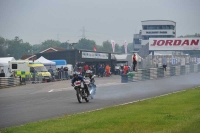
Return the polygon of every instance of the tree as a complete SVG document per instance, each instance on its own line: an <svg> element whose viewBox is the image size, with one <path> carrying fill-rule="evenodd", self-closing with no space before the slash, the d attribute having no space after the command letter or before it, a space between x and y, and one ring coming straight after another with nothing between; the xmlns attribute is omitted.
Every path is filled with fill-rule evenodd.
<svg viewBox="0 0 200 133"><path fill-rule="evenodd" d="M8 46L6 47L8 47L6 51L7 51L7 55L8 53L9 55L14 57L15 59L19 59L22 55L27 54L28 54L28 51L32 49L31 48L30 44L26 42L27 43L23 43L23 40L21 39L18 38L20 37L16 37L12 40L7 40L6 42Z"/></svg>
<svg viewBox="0 0 200 133"><path fill-rule="evenodd" d="M94 46L96 46L96 45L95 41L83 38L79 40L77 44L75 44L74 48L79 49L93 50Z"/></svg>
<svg viewBox="0 0 200 133"><path fill-rule="evenodd" d="M112 46L110 42L107 40L108 41L104 41L103 44L103 50L106 52L112 52L113 50L112 51Z"/></svg>
<svg viewBox="0 0 200 133"><path fill-rule="evenodd" d="M62 43L58 46L66 49L70 48L69 47L69 43L67 42L63 42L65 43Z"/></svg>
<svg viewBox="0 0 200 133"><path fill-rule="evenodd" d="M119 44L115 44L115 52L117 53L121 53L121 46L120 48Z"/></svg>
<svg viewBox="0 0 200 133"><path fill-rule="evenodd" d="M62 44L61 43L60 41L52 40L47 40L43 42L42 43L40 50L41 51L42 51L48 48L53 47L58 47Z"/></svg>
<svg viewBox="0 0 200 133"><path fill-rule="evenodd" d="M0 37L0 57L5 57L6 55L6 49L5 51L6 47L5 40L3 37Z"/></svg>
<svg viewBox="0 0 200 133"><path fill-rule="evenodd" d="M128 43L127 50L128 53L133 53L130 51L133 51L133 43Z"/></svg>
<svg viewBox="0 0 200 133"><path fill-rule="evenodd" d="M98 51L104 51L104 50L103 46L98 45L96 46L97 50Z"/></svg>
<svg viewBox="0 0 200 133"><path fill-rule="evenodd" d="M121 53L124 54L125 54L125 52L124 45L123 45L121 46L120 47Z"/></svg>

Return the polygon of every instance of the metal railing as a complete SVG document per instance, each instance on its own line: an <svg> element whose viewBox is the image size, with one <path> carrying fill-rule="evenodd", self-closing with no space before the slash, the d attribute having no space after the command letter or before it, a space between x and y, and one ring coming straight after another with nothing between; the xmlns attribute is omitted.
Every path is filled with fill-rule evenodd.
<svg viewBox="0 0 200 133"><path fill-rule="evenodd" d="M175 66L166 67L166 69L162 67L155 68L139 69L138 68L137 72L133 72L133 76L134 75L131 79L129 76L129 80L132 81L134 81L149 80L156 79L165 77L174 76L183 75L191 73L195 73L200 72L200 64L193 64L189 65Z"/></svg>
<svg viewBox="0 0 200 133"><path fill-rule="evenodd" d="M0 90L2 88L13 87L11 86L16 86L20 85L20 78L16 77L18 78L10 77L0 77Z"/></svg>
<svg viewBox="0 0 200 133"><path fill-rule="evenodd" d="M192 64L196 64L200 63L200 55L154 55L152 58L152 55L150 55L145 58L140 60L138 60L137 67L139 69L156 68L160 67L164 64L166 64L168 67L173 66L188 65Z"/></svg>

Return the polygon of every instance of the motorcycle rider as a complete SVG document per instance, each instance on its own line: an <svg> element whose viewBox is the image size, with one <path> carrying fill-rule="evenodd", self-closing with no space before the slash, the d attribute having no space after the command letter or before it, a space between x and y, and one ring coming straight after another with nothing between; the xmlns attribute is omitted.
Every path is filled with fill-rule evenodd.
<svg viewBox="0 0 200 133"><path fill-rule="evenodd" d="M85 77L89 77L91 83L92 75L93 77L93 72L91 70L87 70L86 73Z"/></svg>
<svg viewBox="0 0 200 133"><path fill-rule="evenodd" d="M76 81L80 81L84 83L84 82L84 78L80 75L79 74L78 72L74 72L73 77L71 81L71 87L72 85L74 88L74 84ZM86 89L87 96L89 96L89 92L88 87L84 84L84 88Z"/></svg>
<svg viewBox="0 0 200 133"><path fill-rule="evenodd" d="M90 85L89 86L91 95L90 93L90 96L92 100L93 98L93 97L96 93L96 85L94 83L95 81L93 76L95 76L92 71L88 70L87 69L85 77L89 77L90 81ZM93 89L93 91L90 90Z"/></svg>

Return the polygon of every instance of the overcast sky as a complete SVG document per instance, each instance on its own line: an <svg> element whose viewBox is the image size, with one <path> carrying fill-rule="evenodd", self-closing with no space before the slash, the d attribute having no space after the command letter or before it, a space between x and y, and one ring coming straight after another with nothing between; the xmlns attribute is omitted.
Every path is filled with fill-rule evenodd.
<svg viewBox="0 0 200 133"><path fill-rule="evenodd" d="M77 42L82 36L83 32L81 31L84 25L86 31L85 34L86 38L93 40L99 45L104 41L114 39L118 44L122 45L125 39L126 39L129 44L133 39L133 34L138 33L141 28L141 21L146 20L170 20L175 21L177 25L176 30L177 36L191 34L200 33L200 0L0 0L0 36L8 39L12 39L16 36L18 36L26 42L33 44L39 44L48 39L60 40L62 42L69 40L69 42Z"/></svg>

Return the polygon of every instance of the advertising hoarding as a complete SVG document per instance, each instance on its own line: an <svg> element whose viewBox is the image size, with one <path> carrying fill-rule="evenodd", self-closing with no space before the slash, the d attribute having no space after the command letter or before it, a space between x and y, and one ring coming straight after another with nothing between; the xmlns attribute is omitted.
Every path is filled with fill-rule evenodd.
<svg viewBox="0 0 200 133"><path fill-rule="evenodd" d="M103 59L108 59L108 54L106 53L102 53L88 52L82 52L82 58L90 58Z"/></svg>
<svg viewBox="0 0 200 133"><path fill-rule="evenodd" d="M156 50L163 51L170 50L168 51L179 50L179 51L186 50L200 50L200 38L150 38L149 41L149 50L156 51Z"/></svg>

